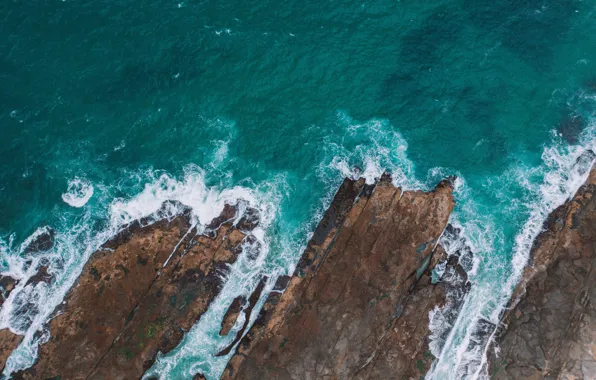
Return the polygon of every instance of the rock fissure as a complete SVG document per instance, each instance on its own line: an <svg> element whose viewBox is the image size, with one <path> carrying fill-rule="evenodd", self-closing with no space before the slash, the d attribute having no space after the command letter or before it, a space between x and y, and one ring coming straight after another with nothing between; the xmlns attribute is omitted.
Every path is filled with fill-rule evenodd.
<svg viewBox="0 0 596 380"><path fill-rule="evenodd" d="M111 351L115 344L120 338L126 326L134 317L134 315L138 308L154 285L156 281L161 274L161 270L159 270L136 305L135 304L126 320L127 321L118 334L114 339L110 345L96 363L84 379L89 379L93 373L101 363L108 353ZM174 249L162 266L162 270L166 266L168 262L176 252L188 235L193 228L191 227L178 243L176 245Z"/></svg>
<svg viewBox="0 0 596 380"><path fill-rule="evenodd" d="M454 205L452 193L453 180L442 181L431 192L405 191L392 185L387 174L370 186L363 180L345 179L313 234L292 276L279 276L271 292L264 294L272 279L261 277L250 295L235 298L223 317L220 335L226 339L217 355L232 355L221 379L367 379L422 378L434 360L429 348L429 316L432 310L440 310L447 326L453 322L471 285L465 272L471 268L472 253L456 228L447 224ZM227 271L245 246L255 243L248 234L259 222L258 211L241 205L227 206L202 234L194 233L188 213L154 223L136 221L92 255L77 282L49 323L50 339L39 347L39 358L32 368L12 375L15 379L61 378L116 379L140 378L155 360L158 352L169 353L208 309L222 287ZM498 357L491 351L487 366L495 380L526 378L588 378L596 373L596 251L596 171L575 196L552 213L532 247L529 263L499 326L495 339L503 348ZM5 329L0 332L0 365L21 339ZM475 332L475 345L485 343L491 324L484 320L485 328ZM15 283L0 277L4 300ZM447 256L450 240L459 245ZM41 272L39 281L53 281ZM446 339L447 329L434 338ZM441 275L433 271L440 263Z"/></svg>
<svg viewBox="0 0 596 380"><path fill-rule="evenodd" d="M317 230L326 232L327 236L322 239L322 233L314 233L320 238L309 242L301 261L304 265L299 266L284 293L273 302L266 301L263 310L263 320L252 327L241 343L223 375L222 379L266 379L339 378L352 379L385 378L408 373L418 378L424 369L413 368L409 352L400 352L396 339L412 340L408 328L396 325L403 318L418 328L443 296L442 288L430 284L430 277L426 274L436 263L433 246L445 229L453 203L450 186L439 185L434 193L404 192L390 184L386 178L354 200L345 220L334 229L328 229L322 221ZM313 252L326 252L325 257L310 262ZM425 298L429 299L419 311L411 305ZM428 333L421 328L417 333L426 341ZM401 318L395 315L400 304L404 311ZM430 298L420 292L434 294ZM427 262L428 268L420 268Z"/></svg>

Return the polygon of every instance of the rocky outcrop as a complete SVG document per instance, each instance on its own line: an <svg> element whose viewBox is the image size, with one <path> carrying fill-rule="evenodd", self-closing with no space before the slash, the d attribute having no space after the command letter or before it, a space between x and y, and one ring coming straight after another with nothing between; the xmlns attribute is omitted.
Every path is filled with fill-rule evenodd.
<svg viewBox="0 0 596 380"><path fill-rule="evenodd" d="M497 339L498 352L492 352L489 361L489 372L493 379L596 379L596 170L593 169L586 183L573 198L554 211L545 224L544 232L536 239L531 254L531 260L514 294L512 303L503 318L503 325Z"/></svg>
<svg viewBox="0 0 596 380"><path fill-rule="evenodd" d="M2 306L12 291L15 287L17 285L18 281L9 276L4 276L0 275L0 306Z"/></svg>
<svg viewBox="0 0 596 380"><path fill-rule="evenodd" d="M306 379L325 378L352 379L420 378L430 366L433 357L428 351L429 312L446 300L445 286L431 282L431 271L443 254L437 243L446 226L454 204L450 181L441 182L432 192L404 191L392 185L388 176L384 176L377 185L366 185L363 180L345 180L317 228L292 277L278 279L279 288L286 287L285 292L272 292L255 324L241 341L222 378L227 379Z"/></svg>
<svg viewBox="0 0 596 380"><path fill-rule="evenodd" d="M220 331L220 336L225 336L229 333L236 321L242 310L243 305L246 303L246 298L243 296L239 296L234 299L232 303L229 307L223 319Z"/></svg>
<svg viewBox="0 0 596 380"><path fill-rule="evenodd" d="M27 255L32 254L37 254L49 251L54 247L55 241L55 233L53 229L47 226L45 226L39 230L37 234L33 240L29 242L27 246L23 248L23 253Z"/></svg>
<svg viewBox="0 0 596 380"><path fill-rule="evenodd" d="M389 175L384 175L375 185L367 185L364 180L345 180L316 229L292 276L279 276L253 326L250 322L270 280L263 276L251 294L235 298L225 314L219 334L230 337L216 355L232 357L222 377L226 379L299 379L317 378L360 379L421 378L435 359L429 351L429 315L433 309L445 305L457 312L459 302L469 287L464 268L472 252L457 252L448 257L438 242L442 234L450 238L458 235L457 229L447 225L454 204L451 181L442 181L432 192L404 191L392 185ZM259 224L259 212L240 203L234 207L228 205L199 235L191 225L188 213L147 225L143 220L134 222L92 255L75 284L48 324L49 340L39 346L39 357L33 367L12 375L18 379L139 379L153 363L158 352L166 353L173 349L207 309L220 290L222 275L252 237L246 235ZM5 330L0 332L0 365L22 339ZM42 266L34 281L53 281ZM442 281L437 282L433 270L441 266ZM8 290L14 285L7 278L4 287ZM173 208L165 203L164 210Z"/></svg>
<svg viewBox="0 0 596 380"><path fill-rule="evenodd" d="M8 329L4 329L0 331L0 371L4 369L7 360L11 352L18 347L24 337L14 334Z"/></svg>
<svg viewBox="0 0 596 380"><path fill-rule="evenodd" d="M14 334L10 329L6 328L1 330L0 331L0 372L4 369L6 362L12 351L14 351L23 340L23 336ZM3 305L20 281L5 275L0 275L0 307ZM33 286L40 282L50 282L53 278L47 271L47 267L43 266L39 268L37 273L32 276L27 280L26 285L33 284Z"/></svg>
<svg viewBox="0 0 596 380"><path fill-rule="evenodd" d="M66 379L138 379L151 366L158 352L168 352L178 344L187 330L199 319L220 290L222 276L230 263L235 261L246 235L231 223L237 214L233 207L227 205L221 216L208 225L212 228L201 234L191 228L189 214L183 214L172 220L164 220L145 226L143 221L135 222L91 256L60 310L56 310L54 317L49 323L50 340L39 347L39 357L33 367L17 374L14 378L35 379L57 378ZM256 223L256 212L251 210L251 221L243 224L245 231Z"/></svg>

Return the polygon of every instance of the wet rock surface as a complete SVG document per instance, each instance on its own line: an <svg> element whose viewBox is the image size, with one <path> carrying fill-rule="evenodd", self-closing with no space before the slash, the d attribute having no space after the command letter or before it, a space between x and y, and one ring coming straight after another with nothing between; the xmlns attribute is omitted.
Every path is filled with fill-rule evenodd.
<svg viewBox="0 0 596 380"><path fill-rule="evenodd" d="M429 312L445 302L445 285L431 283L431 271L444 253L436 246L454 205L451 184L444 180L433 192L404 191L393 186L386 175L377 185L366 185L363 180L345 180L317 228L292 277L279 279L276 288L285 292L271 292L256 322L240 343L221 378L228 379L283 379L348 378L369 379L421 378L433 361L428 349Z"/></svg>
<svg viewBox="0 0 596 380"><path fill-rule="evenodd" d="M544 232L536 239L531 254L531 260L524 272L523 278L516 288L510 307L504 316L501 330L497 339L498 353L493 350L489 358L489 373L493 379L596 379L596 170L593 169L588 180L572 199L554 211L545 224Z"/></svg>
<svg viewBox="0 0 596 380"><path fill-rule="evenodd" d="M226 336L230 331L234 325L243 307L246 302L246 298L243 296L237 296L233 301L226 312L223 319L221 328L219 334L222 336Z"/></svg>
<svg viewBox="0 0 596 380"><path fill-rule="evenodd" d="M221 216L208 225L219 228L200 235L191 227L189 215L183 214L171 220L162 220L149 225L144 221L135 222L93 254L61 306L47 327L50 333L49 342L40 345L38 359L33 367L15 374L13 378L34 379L58 378L65 379L139 379L152 364L158 352L168 352L180 342L185 331L189 330L207 309L220 290L222 275L236 259L246 235L232 225L236 209L227 206ZM8 356L9 350L4 348L3 330L0 334L0 354ZM41 272L39 281L45 281L45 275Z"/></svg>
<svg viewBox="0 0 596 380"><path fill-rule="evenodd" d="M472 268L472 253L457 228L447 223L454 205L451 181L442 181L432 192L404 191L392 185L387 174L372 186L362 180L345 179L314 233L292 276L280 276L257 316L258 305L269 279L264 276L251 293L234 299L223 318L220 336L233 335L216 355L233 355L221 378L227 379L422 379L434 360L429 348L429 320L431 312L440 313L446 327L453 322L470 287L466 272ZM207 230L200 235L191 226L188 212L149 225L147 220L136 221L93 254L64 301L48 324L49 341L39 346L39 358L33 367L12 376L18 379L131 379L140 378L153 363L158 352L170 352L207 309L221 289L223 276L242 250L242 244L251 242L250 230L259 225L258 211L242 205L226 206L220 216L206 224ZM498 356L493 349L488 358L488 369L492 379L596 379L596 221L596 169L574 197L551 214L542 233L535 241L529 264L507 310L497 336ZM6 329L0 331L0 369L23 338ZM9 277L0 277L3 301L19 283ZM43 266L29 282L52 282L52 277ZM478 331L475 340L480 344L488 339L495 327L487 321L485 331ZM433 344L441 344L449 330L434 331ZM164 203L164 216L168 208L182 209L180 204ZM250 327L251 316L258 318Z"/></svg>
<svg viewBox="0 0 596 380"><path fill-rule="evenodd" d="M54 230L47 226L42 229L40 234L23 249L23 254L34 254L39 253L46 252L50 250L54 247L55 241L55 234Z"/></svg>
<svg viewBox="0 0 596 380"><path fill-rule="evenodd" d="M3 369L10 354L21 342L23 338L22 336L14 334L8 329L0 330L0 371Z"/></svg>
<svg viewBox="0 0 596 380"><path fill-rule="evenodd" d="M2 306L7 298L8 298L10 294L15 287L17 285L18 281L9 276L1 276L0 274L0 306Z"/></svg>

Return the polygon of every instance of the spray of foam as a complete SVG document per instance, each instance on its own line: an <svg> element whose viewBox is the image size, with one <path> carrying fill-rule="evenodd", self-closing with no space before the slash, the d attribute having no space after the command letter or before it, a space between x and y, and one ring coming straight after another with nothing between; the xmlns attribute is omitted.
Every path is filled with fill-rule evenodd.
<svg viewBox="0 0 596 380"><path fill-rule="evenodd" d="M93 196L94 188L92 184L87 180L76 177L68 183L67 191L62 195L63 201L73 207L78 208L83 207L89 200Z"/></svg>
<svg viewBox="0 0 596 380"><path fill-rule="evenodd" d="M49 253L31 256L23 252L26 242L18 248L12 248L11 242L2 244L6 269L1 273L20 280L0 310L0 329L7 328L16 333L24 336L22 344L9 356L4 372L6 376L15 371L31 366L37 356L37 346L49 338L49 332L43 327L54 310L63 300L67 292L73 285L91 254L131 222L143 218L148 224L162 218L172 218L182 211L174 205L157 213L164 201L172 200L192 209L192 223L200 232L204 225L220 214L226 203L234 205L241 202L259 210L264 221L272 220L276 205L263 199L270 199L261 191L268 186L251 188L237 186L224 189L206 186L205 172L197 166L190 166L185 169L183 178L179 180L166 174L151 171L143 176L149 179L142 191L130 199L114 199L99 222L93 218L89 210L78 216L74 225L71 220L65 221L64 228L57 229L54 246ZM27 281L42 265L47 266L49 273L57 276L50 285L43 282L27 285ZM258 241L264 244L266 222L253 232ZM37 331L42 331L41 337Z"/></svg>
<svg viewBox="0 0 596 380"><path fill-rule="evenodd" d="M266 186L267 191L256 192L259 202L252 203L259 206L260 216L258 227L250 232L254 238L245 240L242 247L242 251L235 263L230 266L229 270L225 275L224 284L220 292L200 319L188 332L178 346L166 354L159 353L156 362L145 374L143 378L191 378L200 372L208 378L219 378L223 372L228 361L234 350L229 355L219 357L214 355L232 342L248 317L243 310L229 334L223 337L218 335L223 318L234 298L241 296L248 297L263 277L267 276L268 280L260 298L250 316L250 325L257 317L260 310L279 275L288 274L288 266L271 266L272 235L270 230L279 210L275 207L281 203L285 181L284 177L278 177Z"/></svg>
<svg viewBox="0 0 596 380"><path fill-rule="evenodd" d="M393 183L406 189L418 189L425 188L424 184L416 180L414 174L414 164L408 158L406 153L408 145L404 138L396 131L392 127L387 120L379 119L373 119L363 123L357 122L341 111L337 114L337 124L345 131L339 142L328 138L325 142L324 148L327 152L325 157L331 157L330 161L324 160L318 168L320 178L338 177L334 175L329 175L329 168L333 172L341 174L341 178L364 178L368 184L372 184L381 177L386 170L391 172Z"/></svg>
<svg viewBox="0 0 596 380"><path fill-rule="evenodd" d="M145 374L144 378L157 377L161 378L192 377L199 372L209 378L220 378L234 350L228 355L220 357L212 355L230 344L248 316L243 311L229 334L223 338L216 333L219 329L224 315L233 299L239 295L248 296L254 289L258 281L266 274L269 278L261 297L250 315L249 326L253 323L279 275L292 273L296 262L305 245L311 232L330 202L339 182L345 177L355 178L364 177L368 183L372 183L381 176L386 169L391 170L395 184L411 188L423 186L412 179L414 166L406 157L407 143L397 132L392 131L391 125L387 121L374 119L363 123L357 123L340 111L337 117L337 123L344 135L338 137L331 135L325 137L325 143L320 145L323 150L323 159L317 170L318 179L328 191L315 211L311 220L303 225L300 231L278 231L277 235L283 235L275 248L275 255L259 253L257 263L248 258L255 254L248 254L256 248L247 246L240 257L232 266L222 290L199 321L187 334L179 346L166 355L159 355L153 367ZM257 249L271 251L271 240L267 239Z"/></svg>
<svg viewBox="0 0 596 380"><path fill-rule="evenodd" d="M493 259L503 253L497 251L502 244L497 241L486 241L482 236L494 236L493 232L483 234L480 222L468 219L462 228L467 239L481 263L477 263L476 268L484 268L472 277L473 286L462 305L456 321L450 326L445 326L445 310L436 309L431 315L432 352L438 358L427 375L426 379L487 379L487 351L492 342L502 312L508 303L515 286L521 278L524 268L528 261L533 242L542 230L544 222L552 211L572 197L586 180L594 161L593 151L596 150L596 126L592 124L583 134L578 145L569 146L563 142L558 133L553 132L553 142L551 146L544 149L542 156L543 164L537 168L516 167L503 175L503 181L515 181L525 192L524 213L527 217L525 222L515 237L511 252L504 252L508 258L507 266L503 268L503 262ZM448 328L449 333L444 340L437 338ZM503 284L499 291L495 291L495 284ZM531 181L527 179L537 177L541 180Z"/></svg>

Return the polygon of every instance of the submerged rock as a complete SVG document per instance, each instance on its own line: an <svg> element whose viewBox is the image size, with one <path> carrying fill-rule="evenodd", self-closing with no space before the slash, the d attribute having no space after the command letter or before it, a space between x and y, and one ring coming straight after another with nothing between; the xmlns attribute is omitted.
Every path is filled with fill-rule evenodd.
<svg viewBox="0 0 596 380"><path fill-rule="evenodd" d="M49 227L44 227L42 231L23 249L23 254L33 254L37 253L46 252L50 250L54 247L55 241L55 233L53 229Z"/></svg>
<svg viewBox="0 0 596 380"><path fill-rule="evenodd" d="M2 306L12 291L18 283L18 281L9 276L1 276L0 274L0 306Z"/></svg>
<svg viewBox="0 0 596 380"><path fill-rule="evenodd" d="M561 134L564 139L570 144L577 144L579 140L579 137L586 125L586 123L580 115L572 114L567 116L562 120L558 126L558 130Z"/></svg>
<svg viewBox="0 0 596 380"><path fill-rule="evenodd" d="M392 185L386 174L376 186L365 185L364 180L345 180L317 228L292 277L283 279L278 289L286 288L284 293L271 292L257 321L240 343L223 375L224 379L263 379L352 378L361 379L418 378L425 373L432 361L428 348L429 312L445 302L445 287L431 283L431 272L441 255L435 248L454 205L450 181L443 181L433 192L404 191Z"/></svg>
<svg viewBox="0 0 596 380"><path fill-rule="evenodd" d="M596 379L596 169L592 169L588 181L573 198L555 210L546 222L544 232L535 240L531 255L531 260L514 293L510 306L505 313L495 348L489 358L489 374L497 380L526 378L539 379Z"/></svg>

